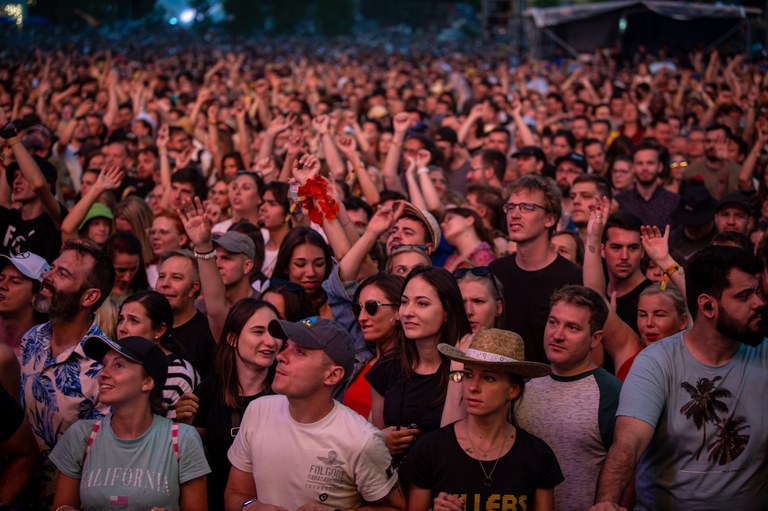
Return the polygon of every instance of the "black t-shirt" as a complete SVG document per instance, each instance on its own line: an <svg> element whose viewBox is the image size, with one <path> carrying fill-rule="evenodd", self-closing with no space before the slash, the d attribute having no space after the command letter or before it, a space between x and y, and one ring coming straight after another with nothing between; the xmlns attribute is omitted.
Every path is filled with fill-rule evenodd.
<svg viewBox="0 0 768 511"><path fill-rule="evenodd" d="M630 292L616 299L616 314L639 335L639 331L637 325L637 313L640 293L649 286L653 284L653 282L646 278Z"/></svg>
<svg viewBox="0 0 768 511"><path fill-rule="evenodd" d="M559 255L551 264L541 270L529 271L520 269L516 263L516 253L493 261L490 265L492 271L502 284L505 304L505 310L501 328L519 333L525 342L525 361L548 363L543 346L543 335L550 307L550 298L554 291L568 284L582 284L582 269Z"/></svg>
<svg viewBox="0 0 768 511"><path fill-rule="evenodd" d="M0 444L4 443L14 436L24 418L24 412L19 404L4 387L0 385L0 410L2 410L4 415L3 420L0 420Z"/></svg>
<svg viewBox="0 0 768 511"><path fill-rule="evenodd" d="M224 493L231 466L227 456L228 451L234 441L233 430L233 419L240 421L247 405L255 399L266 394L262 393L252 396L241 396L241 407L236 409L228 408L223 401L223 391L218 377L212 375L198 386L194 393L199 397L199 409L193 421L193 426L205 429L204 441L208 456L208 460L212 471L207 477L209 510L218 510L224 508Z"/></svg>
<svg viewBox="0 0 768 511"><path fill-rule="evenodd" d="M23 220L20 209L11 209L0 207L0 253L7 255L13 255L24 252L32 252L42 257L50 263L58 257L62 245L61 230L45 212L30 220ZM63 205L59 204L62 219L66 216L67 210Z"/></svg>
<svg viewBox="0 0 768 511"><path fill-rule="evenodd" d="M534 509L536 489L553 487L562 482L564 478L555 455L549 446L542 440L518 427L516 433L515 442L507 454L498 459L498 464L494 467L496 460L481 462L465 453L456 439L455 424L451 424L419 439L413 447L400 471L402 478L406 484L432 490L433 499L441 492L446 492L465 499L465 511L484 511L494 509ZM490 487L484 484L485 476L479 463L492 480Z"/></svg>
<svg viewBox="0 0 768 511"><path fill-rule="evenodd" d="M407 382L403 379L400 362L398 354L384 359L379 359L365 376L371 385L384 399L384 421L386 426L396 426L407 427L413 423L424 433L439 429L445 396L440 394L440 388L441 376L440 372L428 375L413 374Z"/></svg>
<svg viewBox="0 0 768 511"><path fill-rule="evenodd" d="M198 311L192 319L178 327L174 326L171 334L184 348L184 358L189 361L198 372L202 380L205 380L209 372L215 346L215 341L211 333L206 317Z"/></svg>

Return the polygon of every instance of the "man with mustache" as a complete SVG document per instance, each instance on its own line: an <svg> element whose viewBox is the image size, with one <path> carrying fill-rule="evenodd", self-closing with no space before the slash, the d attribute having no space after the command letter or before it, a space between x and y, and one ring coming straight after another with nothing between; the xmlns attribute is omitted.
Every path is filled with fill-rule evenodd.
<svg viewBox="0 0 768 511"><path fill-rule="evenodd" d="M694 322L692 328L649 346L638 355L622 388L613 443L601 473L593 511L622 509L618 503L636 468L637 510L676 509L768 509L768 429L764 426L768 412L764 392L768 385L768 346L765 342L761 317L765 304L760 288L761 263L752 253L735 247L709 246L696 253L686 267L686 292L688 307Z"/></svg>
<svg viewBox="0 0 768 511"><path fill-rule="evenodd" d="M87 357L81 345L90 337L106 338L95 320L95 312L108 297L115 281L115 270L108 255L89 242L78 240L65 242L59 257L53 261L50 270L43 274L41 288L33 297L33 306L37 312L48 314L50 320L29 330L21 339L21 401L40 449L45 458L63 434L76 420L98 418L106 413L107 409L98 403L98 373L101 367L100 363ZM53 495L53 466L46 460L41 473L29 494L42 501Z"/></svg>

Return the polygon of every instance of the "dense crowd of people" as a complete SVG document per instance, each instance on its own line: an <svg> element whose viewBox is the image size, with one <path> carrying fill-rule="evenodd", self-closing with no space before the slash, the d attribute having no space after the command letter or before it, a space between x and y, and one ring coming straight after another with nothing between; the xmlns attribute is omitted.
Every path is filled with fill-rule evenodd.
<svg viewBox="0 0 768 511"><path fill-rule="evenodd" d="M361 47L306 43L241 45L229 52L207 43L186 47L36 51L23 60L0 59L0 401L6 416L0 429L0 509L328 510L365 508L412 511L742 509L768 509L768 416L760 391L768 386L768 345L764 343L768 214L768 77L760 62L700 51L679 59L640 51L627 63L606 49L577 61L528 61L514 68L491 52Z"/></svg>

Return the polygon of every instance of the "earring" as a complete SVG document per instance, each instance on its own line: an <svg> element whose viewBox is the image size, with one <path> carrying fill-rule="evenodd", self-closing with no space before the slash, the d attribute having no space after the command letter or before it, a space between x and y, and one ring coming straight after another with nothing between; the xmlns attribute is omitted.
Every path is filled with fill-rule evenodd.
<svg viewBox="0 0 768 511"><path fill-rule="evenodd" d="M512 407L511 399L507 400L509 401L507 416L507 422L510 424L514 424L514 419Z"/></svg>

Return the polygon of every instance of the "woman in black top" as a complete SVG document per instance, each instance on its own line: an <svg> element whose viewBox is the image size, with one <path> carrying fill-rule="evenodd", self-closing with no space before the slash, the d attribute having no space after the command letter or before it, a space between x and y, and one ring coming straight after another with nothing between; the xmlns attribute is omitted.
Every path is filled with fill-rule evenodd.
<svg viewBox="0 0 768 511"><path fill-rule="evenodd" d="M404 282L399 310L399 318L403 328L405 340L398 356L381 358L365 376L371 384L372 405L371 418L373 424L383 430L388 448L393 455L404 455L419 434L439 429L448 380L449 360L437 352L437 344L444 343L454 346L459 338L471 332L457 283L451 274L444 269L419 266L413 269Z"/></svg>
<svg viewBox="0 0 768 511"><path fill-rule="evenodd" d="M237 434L242 416L248 404L257 398L271 393L270 386L273 379L276 355L282 349L283 341L272 338L267 329L268 322L280 318L273 305L261 300L248 298L237 301L225 320L222 335L216 347L212 374L196 389L197 411L192 421L203 439L212 471L208 478L208 499L212 510L223 509L224 503L223 498L230 468L227 452ZM185 405L189 405L196 398L185 395Z"/></svg>
<svg viewBox="0 0 768 511"><path fill-rule="evenodd" d="M545 442L514 425L511 414L513 403L522 395L525 378L546 376L550 371L548 365L524 361L523 339L513 332L488 328L475 334L466 352L447 344L438 345L439 352L451 359L463 363L463 370L451 372L451 385L461 385L468 416L421 438L411 450L400 473L408 489L408 511L457 511L484 511L488 509L534 509L538 511L551 511L554 506L554 487L564 479L554 453Z"/></svg>

